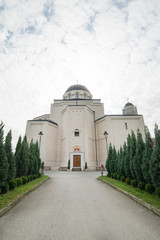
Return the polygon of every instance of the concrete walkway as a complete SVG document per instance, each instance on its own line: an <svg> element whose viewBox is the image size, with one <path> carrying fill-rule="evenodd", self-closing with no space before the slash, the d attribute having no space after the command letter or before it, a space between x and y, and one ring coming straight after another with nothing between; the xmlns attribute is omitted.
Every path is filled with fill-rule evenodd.
<svg viewBox="0 0 160 240"><path fill-rule="evenodd" d="M4 216L0 220L0 239L3 240L70 240L77 240L81 239L86 240L160 240L160 218L154 214L109 186L95 179L99 176L100 172L47 172L52 178L35 191L29 195Z"/></svg>

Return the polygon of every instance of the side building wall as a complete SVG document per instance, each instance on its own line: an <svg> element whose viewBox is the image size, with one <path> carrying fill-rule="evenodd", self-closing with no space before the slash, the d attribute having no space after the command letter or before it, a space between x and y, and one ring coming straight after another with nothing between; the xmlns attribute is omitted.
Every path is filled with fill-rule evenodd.
<svg viewBox="0 0 160 240"><path fill-rule="evenodd" d="M110 142L114 147L115 145L116 150L119 150L120 146L123 146L124 142L128 141L127 140L128 134L131 134L132 129L134 132L136 136L137 132L138 128L142 134L143 138L145 137L144 132L144 123L143 116L139 115L129 116L120 115L118 116L114 115L116 116L106 116L103 118L96 121L97 144L98 160L98 165L105 164L107 157L107 151L106 140L104 136L104 132L106 131L108 132L108 136L107 141L108 149Z"/></svg>
<svg viewBox="0 0 160 240"><path fill-rule="evenodd" d="M26 134L28 142L31 142L32 138L34 142L38 141L40 146L40 151L41 161L44 162L45 166L50 166L48 167L54 168L56 167L57 151L57 138L58 126L47 121L36 121L32 120L27 122L26 130ZM40 142L40 138L39 133L41 130L43 134L41 138L41 145Z"/></svg>

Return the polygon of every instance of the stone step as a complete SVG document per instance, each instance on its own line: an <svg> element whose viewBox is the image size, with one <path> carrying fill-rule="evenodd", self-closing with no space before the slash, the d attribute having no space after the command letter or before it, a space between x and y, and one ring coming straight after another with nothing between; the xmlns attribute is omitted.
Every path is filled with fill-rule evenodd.
<svg viewBox="0 0 160 240"><path fill-rule="evenodd" d="M72 168L72 171L81 171L81 168L75 167L77 168Z"/></svg>

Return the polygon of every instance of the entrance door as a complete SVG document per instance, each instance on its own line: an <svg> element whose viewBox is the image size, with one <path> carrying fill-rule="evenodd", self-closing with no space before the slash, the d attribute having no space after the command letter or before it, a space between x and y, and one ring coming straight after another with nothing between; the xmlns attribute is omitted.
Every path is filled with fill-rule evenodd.
<svg viewBox="0 0 160 240"><path fill-rule="evenodd" d="M73 155L73 167L81 167L81 155Z"/></svg>

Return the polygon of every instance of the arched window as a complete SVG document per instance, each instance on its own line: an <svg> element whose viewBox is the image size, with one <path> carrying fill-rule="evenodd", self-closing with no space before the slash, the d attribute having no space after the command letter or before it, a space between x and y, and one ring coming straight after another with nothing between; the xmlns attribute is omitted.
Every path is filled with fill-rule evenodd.
<svg viewBox="0 0 160 240"><path fill-rule="evenodd" d="M79 98L79 93L76 93L76 98Z"/></svg>

